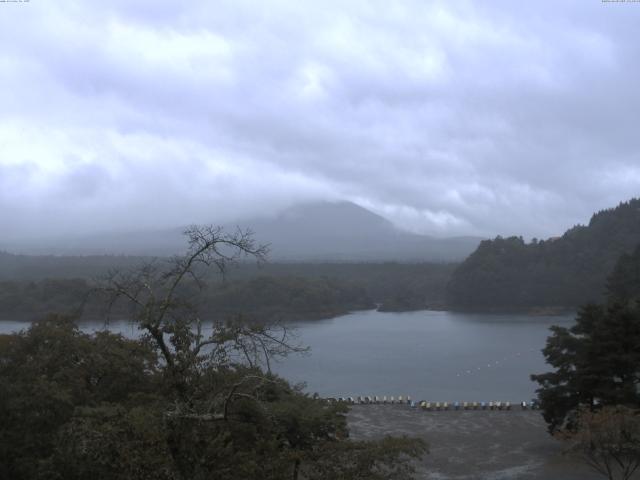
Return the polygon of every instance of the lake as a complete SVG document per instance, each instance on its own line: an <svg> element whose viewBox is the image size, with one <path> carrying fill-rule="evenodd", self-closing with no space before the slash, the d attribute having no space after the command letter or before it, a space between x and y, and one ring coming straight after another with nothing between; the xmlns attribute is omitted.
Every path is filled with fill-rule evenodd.
<svg viewBox="0 0 640 480"><path fill-rule="evenodd" d="M321 396L410 395L415 399L426 399L434 401L485 401L496 400L516 402L533 398L536 385L528 379L531 373L542 373L549 369L541 352L551 325L558 324L567 326L573 323L573 315L553 316L505 315L428 311L397 313L370 311L361 311L330 319L295 323L299 340L312 349L309 355L293 356L277 363L273 369L293 382L306 382L308 392L318 392ZM111 322L110 329L135 337L136 330L125 322ZM22 322L0 322L0 333L14 331L26 326ZM84 330L101 329L103 325L98 322L82 324Z"/></svg>
<svg viewBox="0 0 640 480"><path fill-rule="evenodd" d="M571 325L574 320L574 315L554 316L499 315L426 311L395 313L363 311L331 319L297 324L301 340L311 347L311 354L306 357L289 359L279 364L277 370L291 381L306 381L310 392L317 392L324 396L389 395L410 395L415 399L426 399L436 401L481 401L498 400L515 402L533 398L536 386L529 378L530 373L542 373L549 369L541 352L552 324Z"/></svg>

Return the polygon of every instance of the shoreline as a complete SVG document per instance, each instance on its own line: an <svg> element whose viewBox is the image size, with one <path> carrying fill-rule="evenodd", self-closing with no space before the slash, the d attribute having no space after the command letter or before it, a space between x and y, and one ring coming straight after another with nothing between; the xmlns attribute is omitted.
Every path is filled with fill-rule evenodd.
<svg viewBox="0 0 640 480"><path fill-rule="evenodd" d="M270 312L265 316L281 317L277 320L287 323L326 320L364 311L374 311L382 313L438 312L497 315L512 315L547 316L574 315L578 308L558 307L551 308L540 307L521 309L496 308L488 309L466 309L443 306L428 306L412 309L384 309L383 305L371 308L350 310L344 309L329 310L321 312L308 312L300 313L284 312L279 315ZM12 315L11 318L0 317L0 322L31 323L54 313L52 312L44 313L21 314ZM98 322L103 321L103 317L91 316L81 316L78 323ZM61 314L73 316L74 312L67 312ZM247 317L256 314L241 314ZM218 318L212 318L210 321L219 320Z"/></svg>

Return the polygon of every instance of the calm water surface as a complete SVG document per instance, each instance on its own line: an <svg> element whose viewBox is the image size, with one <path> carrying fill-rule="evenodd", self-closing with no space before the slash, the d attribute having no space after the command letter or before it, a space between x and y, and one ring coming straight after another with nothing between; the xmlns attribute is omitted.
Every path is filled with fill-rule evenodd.
<svg viewBox="0 0 640 480"><path fill-rule="evenodd" d="M548 327L555 324L571 325L574 315L559 316L497 315L426 311L402 313L385 313L373 311L364 311L328 320L297 323L301 340L312 349L308 357L288 359L278 365L277 370L284 376L295 382L306 381L309 391L326 396L387 395L410 395L415 399L428 399L436 401L487 401L492 400L519 401L533 398L536 385L528 379L531 373L539 373L549 370L541 351L549 334Z"/></svg>
<svg viewBox="0 0 640 480"><path fill-rule="evenodd" d="M573 315L561 316L497 315L427 311L401 313L385 313L373 311L361 311L327 320L295 323L299 340L312 348L309 355L293 356L278 363L274 368L283 376L294 382L306 382L308 391L317 392L323 396L391 395L410 395L415 399L427 399L435 401L487 401L491 400L518 401L532 399L536 385L528 379L531 373L539 373L549 370L541 353L550 326L555 324L568 325L573 322ZM137 330L126 322L110 322L110 329L135 337ZM16 331L26 326L22 322L0 322L0 332ZM103 323L83 323L82 328L89 331L104 328Z"/></svg>

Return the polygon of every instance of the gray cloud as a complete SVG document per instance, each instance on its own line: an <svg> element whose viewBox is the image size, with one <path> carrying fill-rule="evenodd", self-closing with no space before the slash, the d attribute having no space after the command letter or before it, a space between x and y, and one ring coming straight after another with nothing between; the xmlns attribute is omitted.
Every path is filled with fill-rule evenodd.
<svg viewBox="0 0 640 480"><path fill-rule="evenodd" d="M348 199L379 212L406 229L439 235L520 233L540 237L557 234L573 224L587 221L591 212L640 194L640 137L637 133L640 39L636 31L640 5L577 1L555 2L426 2L417 0L396 2L231 2L57 2L2 5L0 19L0 79L0 219L4 235L13 238L78 230L136 229L268 214L300 201Z"/></svg>

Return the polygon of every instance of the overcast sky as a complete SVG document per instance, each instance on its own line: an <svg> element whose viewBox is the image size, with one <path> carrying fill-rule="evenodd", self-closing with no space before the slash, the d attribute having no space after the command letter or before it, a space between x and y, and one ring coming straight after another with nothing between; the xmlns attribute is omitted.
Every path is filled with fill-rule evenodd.
<svg viewBox="0 0 640 480"><path fill-rule="evenodd" d="M162 227L268 214L301 201L352 200L409 229L440 236L460 234L550 236L589 219L590 213L640 194L640 3L604 3L600 0L451 2L405 1L135 1L84 2L32 0L28 3L0 3L0 235L10 238L94 230Z"/></svg>

